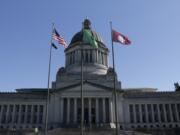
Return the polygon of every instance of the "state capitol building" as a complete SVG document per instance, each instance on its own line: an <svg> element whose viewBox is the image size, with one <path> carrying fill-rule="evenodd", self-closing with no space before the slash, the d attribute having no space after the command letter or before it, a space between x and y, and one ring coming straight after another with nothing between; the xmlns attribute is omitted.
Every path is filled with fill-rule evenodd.
<svg viewBox="0 0 180 135"><path fill-rule="evenodd" d="M63 127L80 127L81 119L81 49L83 46L83 54L84 58L83 63L83 72L84 76L83 83L84 109L84 123L93 127L97 127L101 126L110 127L115 121L113 89L113 77L114 73L112 68L108 66L109 49L98 34L94 30L90 29L98 44L98 48L93 48L91 45L83 43L83 34L81 31L76 33L73 37L68 47L64 50L65 56L65 66L58 69L56 76L56 80L52 82L52 87L50 90L50 97L48 111L49 109L48 118L48 128L53 129ZM117 116L119 129L132 130L139 128L157 129L180 128L180 92L174 91L163 92L153 88L135 88L127 89L121 87L121 81L116 79L117 103ZM46 104L47 98L47 88L42 89L36 88L27 88L23 89L16 89L16 92L0 92L0 129L29 129L37 127L40 129L45 129Z"/></svg>

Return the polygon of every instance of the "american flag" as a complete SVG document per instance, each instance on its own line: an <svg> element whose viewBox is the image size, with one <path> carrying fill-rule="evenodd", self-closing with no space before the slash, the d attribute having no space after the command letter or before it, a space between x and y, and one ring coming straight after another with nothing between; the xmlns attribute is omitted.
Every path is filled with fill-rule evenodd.
<svg viewBox="0 0 180 135"><path fill-rule="evenodd" d="M63 37L62 38L54 27L53 35L52 36L54 40L58 41L58 43L62 45L66 48L68 47L68 46Z"/></svg>

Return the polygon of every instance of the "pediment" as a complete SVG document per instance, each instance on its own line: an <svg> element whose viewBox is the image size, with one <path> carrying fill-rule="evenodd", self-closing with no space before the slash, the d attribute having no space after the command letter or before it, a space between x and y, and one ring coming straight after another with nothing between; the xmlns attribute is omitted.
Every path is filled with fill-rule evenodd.
<svg viewBox="0 0 180 135"><path fill-rule="evenodd" d="M99 92L97 91L102 92L104 91L105 92L111 91L112 88L104 86L104 85L92 83L90 82L84 82L83 86L83 90L84 92L86 91L91 92L95 91L93 92ZM57 91L61 91L62 93L62 91L65 92L63 91L70 92L80 92L81 90L81 83L76 83L78 84L75 84L62 88L55 90L57 93Z"/></svg>
<svg viewBox="0 0 180 135"><path fill-rule="evenodd" d="M92 85L86 83L86 84L83 85L83 91L87 91L91 92L96 91L96 92L100 91L101 92L106 91L106 92L109 90L101 88L96 86L92 86ZM67 91L72 91L76 92L81 91L81 85L77 86L66 90Z"/></svg>

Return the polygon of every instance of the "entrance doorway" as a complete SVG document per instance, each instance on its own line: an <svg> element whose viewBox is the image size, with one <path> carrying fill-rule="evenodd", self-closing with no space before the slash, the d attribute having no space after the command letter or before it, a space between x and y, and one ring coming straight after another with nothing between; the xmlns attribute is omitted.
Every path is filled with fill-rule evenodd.
<svg viewBox="0 0 180 135"><path fill-rule="evenodd" d="M85 124L89 124L89 115L88 108L84 108L84 122Z"/></svg>
<svg viewBox="0 0 180 135"><path fill-rule="evenodd" d="M84 124L89 124L89 112L88 108L84 108ZM78 108L77 113L78 111L77 116L77 122L80 123L81 123L81 108ZM92 118L91 117L91 119L92 119Z"/></svg>

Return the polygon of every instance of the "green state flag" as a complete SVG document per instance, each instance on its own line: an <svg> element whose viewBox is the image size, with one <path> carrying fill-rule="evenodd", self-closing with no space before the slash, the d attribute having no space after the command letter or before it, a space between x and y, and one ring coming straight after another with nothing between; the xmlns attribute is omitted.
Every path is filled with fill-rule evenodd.
<svg viewBox="0 0 180 135"><path fill-rule="evenodd" d="M93 46L93 47L98 48L98 44L96 40L95 39L95 38L92 34L90 30L86 29L83 29L83 41L84 43L88 43Z"/></svg>

